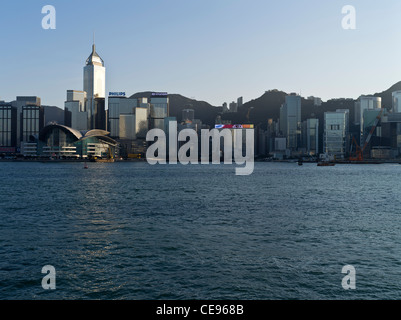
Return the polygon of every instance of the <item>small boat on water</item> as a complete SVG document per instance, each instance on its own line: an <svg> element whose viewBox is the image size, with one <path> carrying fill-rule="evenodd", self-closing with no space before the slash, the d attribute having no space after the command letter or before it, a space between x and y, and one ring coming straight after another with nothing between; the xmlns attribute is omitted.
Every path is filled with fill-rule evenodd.
<svg viewBox="0 0 401 320"><path fill-rule="evenodd" d="M88 169L89 168L86 162L85 161L84 168L84 169Z"/></svg>
<svg viewBox="0 0 401 320"><path fill-rule="evenodd" d="M321 167L319 166L323 167L324 165L324 167L331 166L335 166L335 163L327 162L320 162L316 165L318 166Z"/></svg>

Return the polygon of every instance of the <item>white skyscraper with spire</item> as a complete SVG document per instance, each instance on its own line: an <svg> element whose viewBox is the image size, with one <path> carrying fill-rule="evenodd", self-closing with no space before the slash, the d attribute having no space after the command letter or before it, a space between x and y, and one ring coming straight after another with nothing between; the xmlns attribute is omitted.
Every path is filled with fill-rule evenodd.
<svg viewBox="0 0 401 320"><path fill-rule="evenodd" d="M95 99L105 99L106 94L105 83L105 71L104 62L101 57L97 54L96 50L95 43L93 43L92 50L91 54L86 61L86 65L84 68L84 90L87 94L87 103L86 110L88 113L88 121L89 129L94 129L95 127L96 106Z"/></svg>

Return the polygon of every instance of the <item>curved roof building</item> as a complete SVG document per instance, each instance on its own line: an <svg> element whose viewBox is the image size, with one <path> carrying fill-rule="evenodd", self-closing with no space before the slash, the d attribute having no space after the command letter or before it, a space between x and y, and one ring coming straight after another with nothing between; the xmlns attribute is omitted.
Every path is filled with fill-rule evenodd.
<svg viewBox="0 0 401 320"><path fill-rule="evenodd" d="M45 127L41 130L37 138L38 142L38 152L42 155L55 155L62 156L81 157L85 158L90 156L103 157L110 154L110 152L114 153L117 143L114 139L110 138L110 133L104 130L95 129L88 131L79 131L63 125L53 124Z"/></svg>

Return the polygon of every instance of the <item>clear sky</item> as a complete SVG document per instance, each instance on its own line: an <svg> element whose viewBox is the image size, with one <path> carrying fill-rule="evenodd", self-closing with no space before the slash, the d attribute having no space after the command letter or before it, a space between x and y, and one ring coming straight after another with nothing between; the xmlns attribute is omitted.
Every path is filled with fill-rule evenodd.
<svg viewBox="0 0 401 320"><path fill-rule="evenodd" d="M283 0L277 1L261 0L74 0L16 0L0 2L1 21L0 80L0 100L12 101L18 95L36 95L42 98L42 104L63 107L67 89L83 90L83 65L90 54L94 30L98 54L104 59L106 68L106 91L125 91L128 95L141 91L160 91L180 94L216 105L233 101L242 95L245 102L260 96L267 90L274 89L300 93L304 96L314 95L325 99L344 97L355 98L362 94L370 94L385 90L401 79L401 0L374 1L370 0ZM344 5L353 5L356 10L356 30L343 30L342 25L342 9ZM56 30L42 30L43 5L53 5L56 9Z"/></svg>

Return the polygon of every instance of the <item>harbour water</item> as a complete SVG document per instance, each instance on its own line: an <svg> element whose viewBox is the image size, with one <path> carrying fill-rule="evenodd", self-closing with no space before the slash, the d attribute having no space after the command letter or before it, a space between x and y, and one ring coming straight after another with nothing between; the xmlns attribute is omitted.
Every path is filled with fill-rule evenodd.
<svg viewBox="0 0 401 320"><path fill-rule="evenodd" d="M151 166L146 163L116 163L112 164L90 163L88 170L83 170L83 163L10 163L0 163L0 299L105 299L153 300L162 299L243 299L247 300L284 299L401 299L401 165L393 164L373 165L341 165L318 168L316 164L276 163L256 163L254 173L249 176L235 176L235 166L217 165L163 165ZM56 290L43 290L41 267L51 264L56 270ZM356 268L356 290L343 290L341 270L347 264Z"/></svg>

